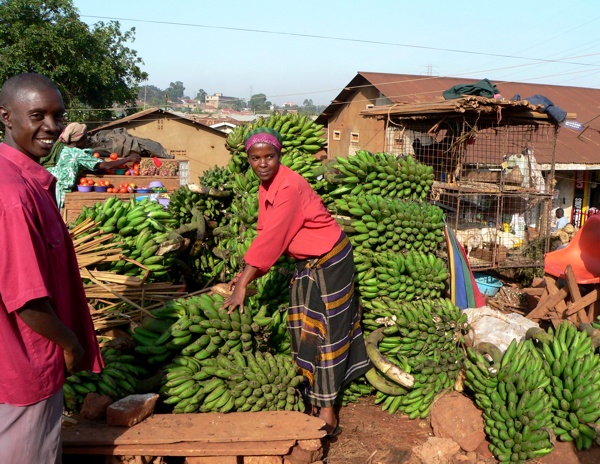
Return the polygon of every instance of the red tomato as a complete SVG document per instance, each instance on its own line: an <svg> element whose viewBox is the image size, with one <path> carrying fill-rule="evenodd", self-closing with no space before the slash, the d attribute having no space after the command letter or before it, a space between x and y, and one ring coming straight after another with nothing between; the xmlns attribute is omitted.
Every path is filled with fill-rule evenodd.
<svg viewBox="0 0 600 464"><path fill-rule="evenodd" d="M87 179L85 177L81 177L83 178L80 178L79 184L83 186L87 185Z"/></svg>
<svg viewBox="0 0 600 464"><path fill-rule="evenodd" d="M117 160L118 156L117 154L113 152L113 154L112 152L109 156L109 158L112 160Z"/></svg>
<svg viewBox="0 0 600 464"><path fill-rule="evenodd" d="M101 157L100 153L96 152L94 152L93 155L95 158L99 158Z"/></svg>
<svg viewBox="0 0 600 464"><path fill-rule="evenodd" d="M128 193L127 190L127 188L120 188L119 191L119 193Z"/></svg>

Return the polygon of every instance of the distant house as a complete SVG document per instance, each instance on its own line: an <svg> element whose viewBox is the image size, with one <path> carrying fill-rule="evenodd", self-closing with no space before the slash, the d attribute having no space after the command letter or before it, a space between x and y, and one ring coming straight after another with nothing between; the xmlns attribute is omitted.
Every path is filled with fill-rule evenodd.
<svg viewBox="0 0 600 464"><path fill-rule="evenodd" d="M328 158L348 155L362 149L374 152L411 153L413 147L398 145L399 139L394 136L395 129L388 118L364 117L370 113L407 104L414 104L438 101L443 101L442 92L458 84L473 84L481 78L472 79L381 73L359 72L344 88L315 121L327 127L328 149ZM502 96L509 100L518 94L523 99L536 95L542 95L551 100L554 104L570 113L583 124L583 131L577 132L564 127L559 131L554 166L540 161L542 170L548 171L554 168L557 182L555 187L553 207L562 207L565 211L565 216L572 219L577 225L591 207L600 207L600 89L511 82L507 83L495 82Z"/></svg>
<svg viewBox="0 0 600 464"><path fill-rule="evenodd" d="M136 136L153 140L161 144L170 154L174 155L180 166L180 179L182 184L195 183L205 170L218 166L223 167L227 165L230 159L229 153L225 146L227 134L202 123L191 117L156 108L151 108L104 125L89 131L93 133L102 130L117 128L125 128L129 134Z"/></svg>
<svg viewBox="0 0 600 464"><path fill-rule="evenodd" d="M205 103L216 108L221 108L225 106L230 106L239 100L239 98L235 97L224 96L222 93L216 93L212 95L206 95L205 99Z"/></svg>

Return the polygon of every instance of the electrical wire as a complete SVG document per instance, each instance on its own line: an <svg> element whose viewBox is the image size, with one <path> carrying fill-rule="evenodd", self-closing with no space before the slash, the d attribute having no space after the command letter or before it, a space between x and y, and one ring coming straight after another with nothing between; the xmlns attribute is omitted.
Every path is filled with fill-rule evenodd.
<svg viewBox="0 0 600 464"><path fill-rule="evenodd" d="M326 40L333 40L376 45L383 45L428 50L467 54L500 58L506 58L553 63L567 64L585 66L594 66L584 63L562 61L502 54L436 47L371 40L310 34L297 33L245 28L176 22L112 17L89 15L79 15L81 17L110 20L115 21L126 21L157 24L181 26L242 32L247 32L277 35L319 39Z"/></svg>

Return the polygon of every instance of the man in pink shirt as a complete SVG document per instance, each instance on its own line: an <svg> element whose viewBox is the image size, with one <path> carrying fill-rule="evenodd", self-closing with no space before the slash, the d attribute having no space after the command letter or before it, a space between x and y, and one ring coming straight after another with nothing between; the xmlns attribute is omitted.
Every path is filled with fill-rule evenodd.
<svg viewBox="0 0 600 464"><path fill-rule="evenodd" d="M55 202L54 187L56 180L38 161L48 154L63 128L64 105L60 92L51 80L39 74L19 74L7 80L0 91L0 119L5 129L4 143L0 144L0 298L0 438L0 462L29 464L61 462L61 443L62 389L65 373L85 369L100 371L101 359L71 239Z"/></svg>

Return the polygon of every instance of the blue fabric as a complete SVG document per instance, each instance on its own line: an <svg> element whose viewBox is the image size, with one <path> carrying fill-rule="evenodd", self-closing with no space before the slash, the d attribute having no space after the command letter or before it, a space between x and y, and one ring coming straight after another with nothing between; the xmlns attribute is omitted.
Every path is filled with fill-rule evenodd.
<svg viewBox="0 0 600 464"><path fill-rule="evenodd" d="M541 105L543 108L543 112L547 114L558 123L562 122L566 119L567 113L566 111L559 107L555 106L551 100L544 96L539 94L538 93L525 99L531 104L534 105ZM513 101L517 101L521 100L520 94L516 94L511 100Z"/></svg>

